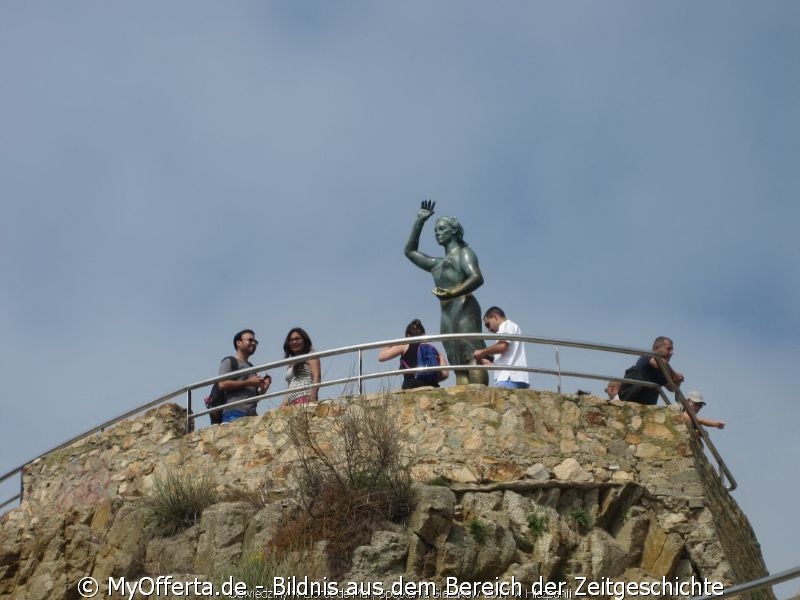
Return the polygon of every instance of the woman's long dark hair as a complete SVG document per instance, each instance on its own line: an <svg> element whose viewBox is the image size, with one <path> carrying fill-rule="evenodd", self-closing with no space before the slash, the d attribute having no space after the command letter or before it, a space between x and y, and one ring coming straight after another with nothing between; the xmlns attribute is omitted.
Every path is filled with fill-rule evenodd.
<svg viewBox="0 0 800 600"><path fill-rule="evenodd" d="M424 327L419 319L413 319L407 326L405 332L405 337L411 337L425 335L425 331Z"/></svg>
<svg viewBox="0 0 800 600"><path fill-rule="evenodd" d="M303 329L299 327L295 327L290 330L285 339L283 347L286 359L297 354L291 352L289 340L293 333L296 333L303 338L303 344L302 348L297 355L308 354L312 351L313 348L311 339L307 332ZM307 361L301 361L293 365L293 371L295 375L299 375L299 370Z"/></svg>

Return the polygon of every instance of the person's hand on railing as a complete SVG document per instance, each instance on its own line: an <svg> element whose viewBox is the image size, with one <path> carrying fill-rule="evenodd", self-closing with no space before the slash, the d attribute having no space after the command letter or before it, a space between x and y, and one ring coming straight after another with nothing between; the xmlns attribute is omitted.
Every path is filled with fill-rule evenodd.
<svg viewBox="0 0 800 600"><path fill-rule="evenodd" d="M476 364L490 365L494 363L494 354L487 352L488 348L484 348L473 351L473 358Z"/></svg>

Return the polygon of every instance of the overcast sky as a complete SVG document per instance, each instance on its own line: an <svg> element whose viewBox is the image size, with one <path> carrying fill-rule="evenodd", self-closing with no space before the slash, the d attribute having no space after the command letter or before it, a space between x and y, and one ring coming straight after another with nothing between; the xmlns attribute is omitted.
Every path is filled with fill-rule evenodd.
<svg viewBox="0 0 800 600"><path fill-rule="evenodd" d="M415 316L437 333L439 314L430 276L407 261L402 251L421 199L434 199L437 214L459 216L487 281L476 294L483 307L499 304L528 334L645 347L659 334L675 339L674 367L686 375L685 390L700 389L708 401L706 415L729 423L711 434L739 483L735 497L751 519L771 572L800 565L797 467L800 406L792 375L800 346L800 275L796 237L800 222L800 3L794 2L354 2L6 2L0 3L0 176L2 186L0 331L6 413L0 421L0 470L5 472L79 432L176 388L214 375L237 330L251 326L261 341L254 362L277 360L288 328L303 325L319 350L397 337ZM563 368L622 374L631 359L563 351ZM322 363L327 379L353 368L342 358ZM534 366L553 367L552 350L528 349ZM423 233L421 250L438 255L430 222ZM602 391L603 383L572 381L565 388ZM554 389L554 380L539 376L533 387ZM797 580L779 589L782 598L800 589ZM0 487L4 498L14 493L14 482Z"/></svg>

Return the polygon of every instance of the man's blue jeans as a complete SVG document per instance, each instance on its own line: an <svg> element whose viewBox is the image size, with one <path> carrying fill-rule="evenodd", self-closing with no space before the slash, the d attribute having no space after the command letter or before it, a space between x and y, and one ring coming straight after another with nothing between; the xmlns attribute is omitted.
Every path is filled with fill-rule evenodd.
<svg viewBox="0 0 800 600"><path fill-rule="evenodd" d="M496 382L496 387L504 388L517 389L526 389L530 387L530 384L525 382L518 382L510 380Z"/></svg>
<svg viewBox="0 0 800 600"><path fill-rule="evenodd" d="M244 412L238 411L230 411L224 414L222 422L227 423L231 422L239 418L247 416Z"/></svg>

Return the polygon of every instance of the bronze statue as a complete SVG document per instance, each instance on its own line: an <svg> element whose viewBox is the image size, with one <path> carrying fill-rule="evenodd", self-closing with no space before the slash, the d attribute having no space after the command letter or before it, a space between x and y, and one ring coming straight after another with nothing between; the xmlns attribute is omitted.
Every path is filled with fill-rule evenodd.
<svg viewBox="0 0 800 600"><path fill-rule="evenodd" d="M472 292L484 283L476 255L463 239L463 229L455 217L441 217L436 222L434 231L437 242L444 248L445 256L440 258L428 256L418 250L421 232L425 223L434 213L435 202L424 200L416 217L405 250L406 257L419 267L432 273L435 285L433 292L441 302L441 333L481 333L482 314L479 304ZM487 347L483 340L449 340L443 342L450 365L465 365L474 364L473 351ZM488 384L487 371L457 369L456 380L457 384L476 383Z"/></svg>

